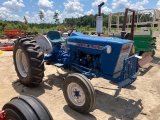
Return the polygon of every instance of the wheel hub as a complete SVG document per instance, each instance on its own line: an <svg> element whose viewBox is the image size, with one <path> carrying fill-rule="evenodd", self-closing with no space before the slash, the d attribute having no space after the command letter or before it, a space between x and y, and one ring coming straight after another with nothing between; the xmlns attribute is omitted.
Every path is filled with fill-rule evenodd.
<svg viewBox="0 0 160 120"><path fill-rule="evenodd" d="M85 101L85 94L81 87L76 83L70 83L67 88L67 91L69 99L71 100L73 104L77 105L75 106L80 106L84 105Z"/></svg>
<svg viewBox="0 0 160 120"><path fill-rule="evenodd" d="M76 91L72 91L74 92L74 96L78 97L77 98L81 96L80 93L80 91L74 90Z"/></svg>
<svg viewBox="0 0 160 120"><path fill-rule="evenodd" d="M25 54L22 50L23 49L18 49L16 53L16 64L19 72L22 77L26 77L28 72L28 65L27 60Z"/></svg>

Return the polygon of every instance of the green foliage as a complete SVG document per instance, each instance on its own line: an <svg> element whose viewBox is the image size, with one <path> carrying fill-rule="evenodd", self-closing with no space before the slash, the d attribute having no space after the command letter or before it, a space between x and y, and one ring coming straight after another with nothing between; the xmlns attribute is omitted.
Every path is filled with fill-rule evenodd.
<svg viewBox="0 0 160 120"><path fill-rule="evenodd" d="M105 26L103 26L103 29L104 33L107 33L107 27Z"/></svg>
<svg viewBox="0 0 160 120"><path fill-rule="evenodd" d="M59 13L55 11L54 14L53 19L55 19L55 23L58 24L60 23L58 16L59 16Z"/></svg>
<svg viewBox="0 0 160 120"><path fill-rule="evenodd" d="M73 26L77 31L84 32L96 31L96 16L98 15L86 15L78 18L65 18L62 24L61 25L48 23L44 23L44 22L40 24L34 23L28 23L28 22L25 16L24 17L25 21L24 22L14 21L4 21L0 20L0 34L3 34L3 31L6 29L19 29L23 32L26 27L26 31L29 32L42 32L42 28L44 33L50 30L59 30L60 26L61 27L64 29L69 29L69 25ZM103 18L103 29L105 33L107 33L108 27L108 15L102 14ZM141 22L152 20L151 16L149 15L142 15L144 16L139 15L138 17L140 18L141 16ZM43 11L39 11L39 16L42 21L44 20L44 16ZM58 14L56 11L52 19L54 19L58 18ZM122 17L119 18L120 24L124 23L123 22L124 18ZM114 21L111 23L116 23L116 17L113 17L112 21ZM114 27L111 29L115 30L116 26L112 26ZM135 16L135 21L137 20L137 16ZM150 27L150 25L146 26L149 27ZM141 27L140 25L139 27Z"/></svg>
<svg viewBox="0 0 160 120"><path fill-rule="evenodd" d="M90 26L88 24L85 28L86 31L90 31Z"/></svg>
<svg viewBox="0 0 160 120"><path fill-rule="evenodd" d="M39 13L39 17L41 21L44 21L44 14L42 10L40 10Z"/></svg>
<svg viewBox="0 0 160 120"><path fill-rule="evenodd" d="M14 26L10 25L12 24L7 24L4 29L11 29L9 30L14 29Z"/></svg>
<svg viewBox="0 0 160 120"><path fill-rule="evenodd" d="M32 32L36 32L39 31L35 26L32 28Z"/></svg>

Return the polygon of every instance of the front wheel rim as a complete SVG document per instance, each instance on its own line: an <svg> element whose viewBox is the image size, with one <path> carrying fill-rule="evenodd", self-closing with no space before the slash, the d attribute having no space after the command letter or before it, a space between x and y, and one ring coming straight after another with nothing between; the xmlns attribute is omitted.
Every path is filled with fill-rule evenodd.
<svg viewBox="0 0 160 120"><path fill-rule="evenodd" d="M74 105L79 106L83 106L85 103L85 97L86 99L85 94L82 88L76 83L70 83L67 88L67 93L70 100Z"/></svg>
<svg viewBox="0 0 160 120"><path fill-rule="evenodd" d="M16 53L16 62L17 68L19 72L22 77L26 77L28 73L28 65L27 60L25 54L22 50L23 49L18 49Z"/></svg>

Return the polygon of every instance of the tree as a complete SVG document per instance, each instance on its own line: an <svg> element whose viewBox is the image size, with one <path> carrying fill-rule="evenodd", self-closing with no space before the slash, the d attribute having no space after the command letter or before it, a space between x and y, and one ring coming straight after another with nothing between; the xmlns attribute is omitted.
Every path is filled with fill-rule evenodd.
<svg viewBox="0 0 160 120"><path fill-rule="evenodd" d="M85 30L88 31L90 30L90 25L86 25Z"/></svg>
<svg viewBox="0 0 160 120"><path fill-rule="evenodd" d="M40 20L44 22L44 14L42 10L39 11L39 16Z"/></svg>
<svg viewBox="0 0 160 120"><path fill-rule="evenodd" d="M39 16L42 23L44 22L44 14L42 10L39 11ZM44 28L44 24L43 23L41 28ZM43 34L43 29L42 32Z"/></svg>
<svg viewBox="0 0 160 120"><path fill-rule="evenodd" d="M27 24L28 24L27 18L24 16L24 23Z"/></svg>
<svg viewBox="0 0 160 120"><path fill-rule="evenodd" d="M55 23L58 24L60 23L59 18L58 19L59 14L56 10L54 13L53 19L55 19Z"/></svg>
<svg viewBox="0 0 160 120"><path fill-rule="evenodd" d="M5 29L9 29L10 30L14 29L14 28L12 24L8 23L5 27Z"/></svg>
<svg viewBox="0 0 160 120"><path fill-rule="evenodd" d="M105 26L103 26L103 32L106 33L107 31L107 27Z"/></svg>

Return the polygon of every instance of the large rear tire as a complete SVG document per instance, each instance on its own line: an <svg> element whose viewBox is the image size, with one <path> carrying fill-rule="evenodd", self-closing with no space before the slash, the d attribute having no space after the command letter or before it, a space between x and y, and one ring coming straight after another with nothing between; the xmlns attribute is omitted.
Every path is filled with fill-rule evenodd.
<svg viewBox="0 0 160 120"><path fill-rule="evenodd" d="M78 73L73 73L75 74L70 74L65 80L63 84L63 92L65 99L69 106L70 107L74 110L81 113L86 113L90 112L93 108L95 103L95 92L93 87L88 78L84 76L83 75Z"/></svg>
<svg viewBox="0 0 160 120"><path fill-rule="evenodd" d="M15 41L15 43L13 53L13 57L15 68L16 71L21 83L27 86L35 86L40 84L43 79L44 75L44 64L43 60L44 56L43 52L39 52L40 48L39 45L36 44L35 41L28 38L21 38Z"/></svg>
<svg viewBox="0 0 160 120"><path fill-rule="evenodd" d="M19 96L14 98L9 102L4 105L3 108L2 108L6 115L6 120L53 120L53 119L50 113L44 104L37 98L33 96L27 96L21 95Z"/></svg>

